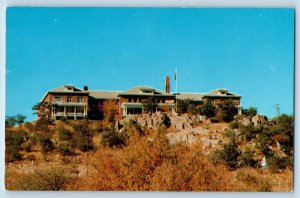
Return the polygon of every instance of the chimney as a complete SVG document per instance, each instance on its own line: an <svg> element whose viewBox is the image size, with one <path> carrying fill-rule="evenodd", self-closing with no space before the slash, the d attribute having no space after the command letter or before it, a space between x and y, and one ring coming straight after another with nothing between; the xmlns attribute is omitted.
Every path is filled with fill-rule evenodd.
<svg viewBox="0 0 300 198"><path fill-rule="evenodd" d="M165 91L166 93L170 93L170 77L168 76L166 76L165 83Z"/></svg>
<svg viewBox="0 0 300 198"><path fill-rule="evenodd" d="M88 86L84 86L83 90L86 91L88 91Z"/></svg>

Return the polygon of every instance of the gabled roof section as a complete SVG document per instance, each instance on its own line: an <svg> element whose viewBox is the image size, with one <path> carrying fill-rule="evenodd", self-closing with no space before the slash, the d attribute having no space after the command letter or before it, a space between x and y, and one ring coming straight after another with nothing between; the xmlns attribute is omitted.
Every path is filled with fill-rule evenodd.
<svg viewBox="0 0 300 198"><path fill-rule="evenodd" d="M84 91L78 88L73 85L64 85L62 86L61 86L49 91L48 93L89 93L89 91Z"/></svg>
<svg viewBox="0 0 300 198"><path fill-rule="evenodd" d="M149 96L153 95L158 96L160 95L165 96L173 96L170 94L162 91L149 86L139 86L135 87L126 91L122 92L121 91L119 95L130 95Z"/></svg>
<svg viewBox="0 0 300 198"><path fill-rule="evenodd" d="M227 89L223 88L219 88L217 89L216 89L204 95L204 97L232 97L241 98L241 96L240 95L229 92Z"/></svg>
<svg viewBox="0 0 300 198"><path fill-rule="evenodd" d="M90 96L97 99L118 99L118 96L121 91L106 91L90 90Z"/></svg>
<svg viewBox="0 0 300 198"><path fill-rule="evenodd" d="M177 95L176 93L176 98L180 100L184 100L189 99L195 101L202 101L203 97L206 94L202 93L178 93Z"/></svg>

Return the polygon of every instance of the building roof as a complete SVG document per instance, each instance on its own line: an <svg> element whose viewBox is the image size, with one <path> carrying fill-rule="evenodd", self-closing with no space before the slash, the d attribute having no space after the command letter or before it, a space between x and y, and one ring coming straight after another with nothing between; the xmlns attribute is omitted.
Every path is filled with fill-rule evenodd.
<svg viewBox="0 0 300 198"><path fill-rule="evenodd" d="M89 91L83 91L83 90L78 88L73 85L65 85L61 86L49 91L48 93L89 93Z"/></svg>
<svg viewBox="0 0 300 198"><path fill-rule="evenodd" d="M241 98L241 96L230 92L228 92L228 90L224 88L219 88L217 89L216 89L204 95L203 97L232 97Z"/></svg>
<svg viewBox="0 0 300 198"><path fill-rule="evenodd" d="M93 90L88 91L90 92L90 96L97 99L118 99L118 94L119 96L120 91L103 91Z"/></svg>
<svg viewBox="0 0 300 198"><path fill-rule="evenodd" d="M178 93L177 95L176 93L176 98L182 100L188 99L196 101L202 101L203 97L206 94L202 93Z"/></svg>
<svg viewBox="0 0 300 198"><path fill-rule="evenodd" d="M164 92L162 91L149 86L139 86L135 87L126 91L122 92L119 93L120 96L125 95L130 95L147 96L174 96L169 93Z"/></svg>

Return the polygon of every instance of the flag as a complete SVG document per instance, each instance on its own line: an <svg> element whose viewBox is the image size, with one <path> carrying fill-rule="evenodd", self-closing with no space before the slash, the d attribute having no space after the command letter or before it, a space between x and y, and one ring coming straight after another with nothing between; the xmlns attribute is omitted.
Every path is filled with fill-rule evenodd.
<svg viewBox="0 0 300 198"><path fill-rule="evenodd" d="M177 71L177 69L176 67L174 74L174 78L176 81L176 77L177 73L176 75Z"/></svg>

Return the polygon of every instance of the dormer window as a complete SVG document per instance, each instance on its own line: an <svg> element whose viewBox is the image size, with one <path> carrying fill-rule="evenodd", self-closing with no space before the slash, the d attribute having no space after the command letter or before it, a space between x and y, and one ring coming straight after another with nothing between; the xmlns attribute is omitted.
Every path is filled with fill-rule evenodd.
<svg viewBox="0 0 300 198"><path fill-rule="evenodd" d="M74 88L76 88L72 85L64 85L65 90L68 91L74 91Z"/></svg>
<svg viewBox="0 0 300 198"><path fill-rule="evenodd" d="M71 103L72 101L72 97L67 97L67 103Z"/></svg>

